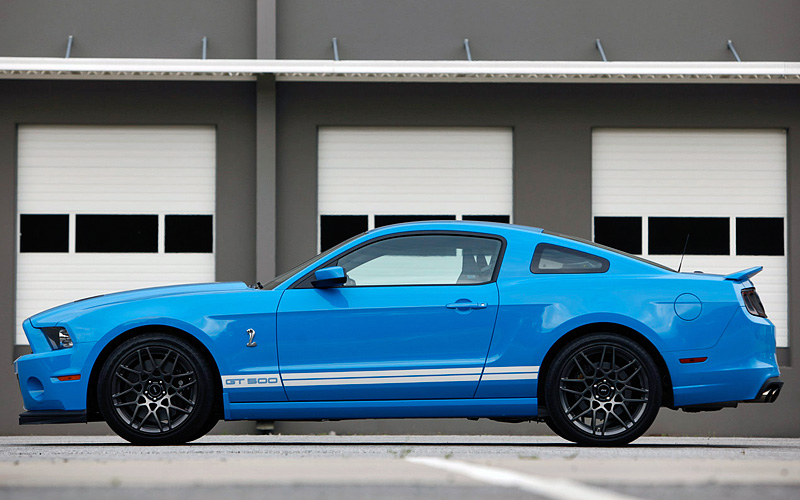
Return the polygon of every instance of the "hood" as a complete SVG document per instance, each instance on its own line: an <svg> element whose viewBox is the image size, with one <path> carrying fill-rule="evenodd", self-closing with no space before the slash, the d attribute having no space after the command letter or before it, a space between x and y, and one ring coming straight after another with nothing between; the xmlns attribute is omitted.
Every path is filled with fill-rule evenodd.
<svg viewBox="0 0 800 500"><path fill-rule="evenodd" d="M34 327L54 325L60 321L68 320L76 314L95 308L114 304L173 296L184 295L194 295L246 290L248 286L242 282L226 282L224 283L216 283L181 285L168 286L140 289L113 293L86 298L52 308L32 316L30 320Z"/></svg>

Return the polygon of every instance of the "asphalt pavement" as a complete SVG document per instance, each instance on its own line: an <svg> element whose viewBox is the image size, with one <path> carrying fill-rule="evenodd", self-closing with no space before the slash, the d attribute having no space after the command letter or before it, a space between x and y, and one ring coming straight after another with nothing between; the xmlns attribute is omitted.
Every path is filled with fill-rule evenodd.
<svg viewBox="0 0 800 500"><path fill-rule="evenodd" d="M0 436L0 498L5 500L28 499L137 499L148 498L194 500L229 498L336 499L456 499L487 498L633 500L699 498L711 500L766 499L800 499L800 439L754 438L697 438L645 437L624 448L582 448L551 436L299 436L211 435L188 445L167 447L137 447L111 436Z"/></svg>

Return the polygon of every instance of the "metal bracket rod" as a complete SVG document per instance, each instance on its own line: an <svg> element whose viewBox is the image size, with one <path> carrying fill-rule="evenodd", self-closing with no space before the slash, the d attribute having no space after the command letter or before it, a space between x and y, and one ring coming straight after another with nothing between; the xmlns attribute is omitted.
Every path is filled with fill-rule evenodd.
<svg viewBox="0 0 800 500"><path fill-rule="evenodd" d="M600 54L602 58L603 62L608 62L608 60L605 53L600 39L596 39L595 42L596 47Z"/></svg>
<svg viewBox="0 0 800 500"><path fill-rule="evenodd" d="M207 58L207 53L208 41L207 37L204 36L202 39L202 60L206 60Z"/></svg>
<svg viewBox="0 0 800 500"><path fill-rule="evenodd" d="M731 51L735 58L737 62L742 62L731 40L727 40L727 48Z"/></svg>
<svg viewBox="0 0 800 500"><path fill-rule="evenodd" d="M74 38L73 35L69 35L66 48L65 58L70 58L73 41Z"/></svg>
<svg viewBox="0 0 800 500"><path fill-rule="evenodd" d="M332 44L334 56L334 60L336 61L340 60L339 56L337 38L333 36L332 40Z"/></svg>
<svg viewBox="0 0 800 500"><path fill-rule="evenodd" d="M472 61L473 61L470 48L469 41L466 37L463 41L463 44L466 52L467 60L471 62Z"/></svg>

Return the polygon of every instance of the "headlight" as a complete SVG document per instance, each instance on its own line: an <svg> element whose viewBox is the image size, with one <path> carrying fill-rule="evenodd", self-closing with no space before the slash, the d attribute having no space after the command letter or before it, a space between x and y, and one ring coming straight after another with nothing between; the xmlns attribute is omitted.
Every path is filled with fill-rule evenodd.
<svg viewBox="0 0 800 500"><path fill-rule="evenodd" d="M61 327L46 327L41 329L53 349L59 349L70 348L73 346L73 342L69 334L65 328Z"/></svg>

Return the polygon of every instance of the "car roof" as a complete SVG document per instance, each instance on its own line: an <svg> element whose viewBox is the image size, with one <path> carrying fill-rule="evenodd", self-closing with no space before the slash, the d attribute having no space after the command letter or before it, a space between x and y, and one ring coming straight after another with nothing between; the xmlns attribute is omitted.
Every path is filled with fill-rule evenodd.
<svg viewBox="0 0 800 500"><path fill-rule="evenodd" d="M498 234L518 232L533 233L540 233L544 230L540 228L505 223L477 221L437 220L433 221L425 221L411 222L395 224L374 229L367 233L374 236L380 235L417 231L466 231L487 232Z"/></svg>
<svg viewBox="0 0 800 500"><path fill-rule="evenodd" d="M618 265L624 263L640 266L645 265L649 268L659 268L663 271L675 273L675 271L658 263L586 240L579 238L545 231L541 228L504 223L476 221L441 220L439 221L423 221L395 224L374 229L366 233L370 238L421 231L460 231L492 234L502 237L513 238L515 234L519 235L528 234L546 234L548 239L566 246L614 260Z"/></svg>

